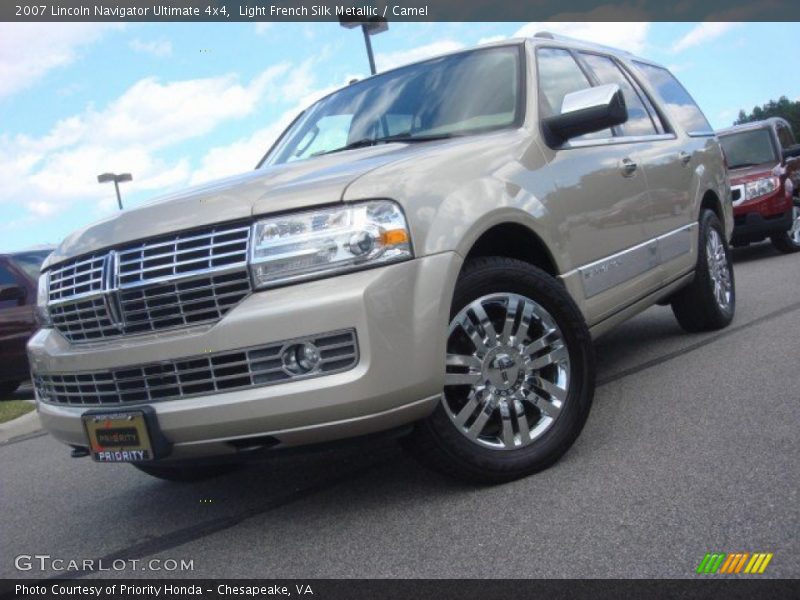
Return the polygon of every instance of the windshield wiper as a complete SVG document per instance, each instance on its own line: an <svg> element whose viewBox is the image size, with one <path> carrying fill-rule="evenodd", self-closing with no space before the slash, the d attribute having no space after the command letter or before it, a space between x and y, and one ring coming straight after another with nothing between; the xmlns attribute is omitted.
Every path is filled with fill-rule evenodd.
<svg viewBox="0 0 800 600"><path fill-rule="evenodd" d="M425 135L413 136L406 134L399 134L375 138L362 138L335 149L315 153L311 156L317 156L359 148L372 146L383 143L390 143L395 142L410 143L432 141L452 138L458 135L449 133L447 134Z"/></svg>

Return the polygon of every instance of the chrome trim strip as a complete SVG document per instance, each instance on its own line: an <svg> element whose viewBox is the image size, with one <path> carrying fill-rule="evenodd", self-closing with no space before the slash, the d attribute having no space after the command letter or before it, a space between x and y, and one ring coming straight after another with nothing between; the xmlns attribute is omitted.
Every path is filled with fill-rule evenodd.
<svg viewBox="0 0 800 600"><path fill-rule="evenodd" d="M660 264L664 264L678 257L690 252L694 233L699 224L693 223L662 235L656 238L658 246L658 259Z"/></svg>
<svg viewBox="0 0 800 600"><path fill-rule="evenodd" d="M658 266L657 241L653 239L613 255L578 268L584 292L584 296L588 299L642 274Z"/></svg>
<svg viewBox="0 0 800 600"><path fill-rule="evenodd" d="M586 299L590 298L628 281L691 251L693 235L699 224L691 223L612 255L577 268Z"/></svg>
<svg viewBox="0 0 800 600"><path fill-rule="evenodd" d="M566 143L557 149L564 150L575 148L581 148L599 146L605 146L632 143L641 143L654 141L671 140L677 139L674 134L653 134L642 136L621 136L609 138L602 138L587 140L574 140Z"/></svg>

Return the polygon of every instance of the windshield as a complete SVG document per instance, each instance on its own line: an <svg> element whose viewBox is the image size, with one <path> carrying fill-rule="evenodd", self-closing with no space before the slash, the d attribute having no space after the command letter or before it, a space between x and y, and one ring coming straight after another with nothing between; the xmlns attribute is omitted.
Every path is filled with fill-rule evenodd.
<svg viewBox="0 0 800 600"><path fill-rule="evenodd" d="M770 133L768 129L749 130L720 137L720 142L723 148L728 164L731 169L767 163L774 163L778 161Z"/></svg>
<svg viewBox="0 0 800 600"><path fill-rule="evenodd" d="M17 253L10 256L15 265L22 270L35 281L38 279L42 264L52 250L41 250L39 251L33 251Z"/></svg>
<svg viewBox="0 0 800 600"><path fill-rule="evenodd" d="M378 143L388 138L403 141L419 141L472 134L509 127L522 122L521 74L521 46L515 45L475 50L432 60L391 71L351 85L321 100L306 111L285 133L266 159L264 164L280 164L348 148Z"/></svg>

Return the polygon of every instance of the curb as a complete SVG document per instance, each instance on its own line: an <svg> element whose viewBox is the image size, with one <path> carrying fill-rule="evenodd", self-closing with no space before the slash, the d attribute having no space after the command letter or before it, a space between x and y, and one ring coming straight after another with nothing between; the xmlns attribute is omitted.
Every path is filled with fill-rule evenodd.
<svg viewBox="0 0 800 600"><path fill-rule="evenodd" d="M0 444L6 443L12 439L35 432L41 429L41 424L39 419L38 412L34 410L12 420L6 423L0 424Z"/></svg>

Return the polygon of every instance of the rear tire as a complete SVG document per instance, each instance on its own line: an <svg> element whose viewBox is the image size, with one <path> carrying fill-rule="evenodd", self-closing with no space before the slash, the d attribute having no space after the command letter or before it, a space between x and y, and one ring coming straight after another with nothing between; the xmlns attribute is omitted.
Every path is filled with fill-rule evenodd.
<svg viewBox="0 0 800 600"><path fill-rule="evenodd" d="M191 466L177 466L132 464L135 468L153 477L168 481L186 483L206 480L232 472L238 469L240 465L233 464Z"/></svg>
<svg viewBox="0 0 800 600"><path fill-rule="evenodd" d="M0 400L7 400L6 396L13 394L19 387L22 383L19 381L7 381L5 382L0 382Z"/></svg>
<svg viewBox="0 0 800 600"><path fill-rule="evenodd" d="M698 258L693 282L676 293L672 300L672 310L680 326L688 332L697 332L717 330L725 327L732 321L735 311L735 285L733 268L730 257L730 250L726 241L723 228L715 213L706 209L700 215Z"/></svg>
<svg viewBox="0 0 800 600"><path fill-rule="evenodd" d="M458 280L451 309L451 323L448 336L445 385L441 400L432 414L416 425L413 431L403 442L406 448L423 463L443 473L478 483L497 483L509 481L540 471L554 464L572 445L581 431L589 414L595 386L594 348L584 318L564 287L544 271L522 261L500 257L481 257L466 263Z"/></svg>
<svg viewBox="0 0 800 600"><path fill-rule="evenodd" d="M795 199L792 211L792 225L789 230L772 236L771 240L776 249L784 253L795 253L800 251L800 200Z"/></svg>

